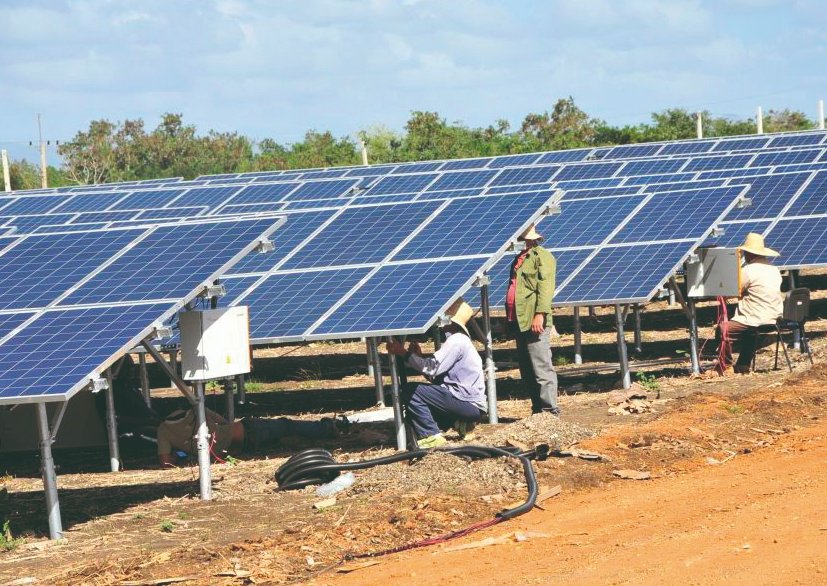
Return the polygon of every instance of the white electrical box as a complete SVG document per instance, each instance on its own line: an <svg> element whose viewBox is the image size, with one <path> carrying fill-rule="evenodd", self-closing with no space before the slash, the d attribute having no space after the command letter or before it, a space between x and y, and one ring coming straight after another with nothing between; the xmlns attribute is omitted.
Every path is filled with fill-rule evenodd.
<svg viewBox="0 0 827 586"><path fill-rule="evenodd" d="M248 306L236 306L230 308L199 311L183 311L179 313L182 376L185 380L198 381L229 377L250 373L249 329Z"/></svg>
<svg viewBox="0 0 827 586"><path fill-rule="evenodd" d="M698 250L698 260L694 262L687 262L685 274L688 296L693 298L726 297L740 297L741 285L741 259L740 250L736 248L708 248Z"/></svg>

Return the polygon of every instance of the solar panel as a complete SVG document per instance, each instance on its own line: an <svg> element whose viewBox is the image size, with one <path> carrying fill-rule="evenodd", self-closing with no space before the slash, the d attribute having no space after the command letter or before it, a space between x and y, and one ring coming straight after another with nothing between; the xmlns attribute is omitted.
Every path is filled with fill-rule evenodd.
<svg viewBox="0 0 827 586"><path fill-rule="evenodd" d="M195 207L182 207L143 210L134 217L139 220L158 220L179 219L193 217L203 214L209 209L205 206L199 206Z"/></svg>
<svg viewBox="0 0 827 586"><path fill-rule="evenodd" d="M760 137L756 138L746 138L722 140L712 149L712 152L730 151L734 151L756 149L761 149L767 146L769 139L768 137Z"/></svg>
<svg viewBox="0 0 827 586"><path fill-rule="evenodd" d="M618 175L625 176L645 175L668 174L678 172L688 160L684 158L677 158L675 159L656 159L650 160L630 161L625 164L620 171Z"/></svg>
<svg viewBox="0 0 827 586"><path fill-rule="evenodd" d="M301 184L296 190L291 192L288 197L290 200L326 198L343 196L349 192L359 183L359 179L342 179L340 180L335 180L308 182Z"/></svg>
<svg viewBox="0 0 827 586"><path fill-rule="evenodd" d="M730 247L736 247L741 245L744 241L747 234L753 232L763 234L770 225L772 221L766 220L761 221L733 222L722 222L717 226L724 232L716 237L710 236L704 244L704 246Z"/></svg>
<svg viewBox="0 0 827 586"><path fill-rule="evenodd" d="M389 173L397 166L385 165L378 166L355 168L348 171L346 176L351 177L362 177L381 176Z"/></svg>
<svg viewBox="0 0 827 586"><path fill-rule="evenodd" d="M505 169L496 176L490 184L492 186L514 185L537 184L549 183L560 167L558 164L551 166L539 166L520 168Z"/></svg>
<svg viewBox="0 0 827 586"><path fill-rule="evenodd" d="M726 179L717 179L715 180L708 180L702 181L698 180L689 182L663 183L658 183L646 186L642 189L646 192L673 191L691 188L695 189L699 188L718 187L724 186Z"/></svg>
<svg viewBox="0 0 827 586"><path fill-rule="evenodd" d="M618 159L635 158L650 157L656 155L663 146L663 144L637 144L635 145L623 145L612 148L605 156L604 159Z"/></svg>
<svg viewBox="0 0 827 586"><path fill-rule="evenodd" d="M424 192L414 197L419 201L452 198L456 197L480 195L484 188L476 188L430 191ZM515 193L515 188L500 188L500 192ZM537 189L536 185L525 186L525 191L532 191ZM495 192L498 188L486 188L484 191L488 194ZM358 201L362 201L361 197Z"/></svg>
<svg viewBox="0 0 827 586"><path fill-rule="evenodd" d="M492 160L492 158L477 158L473 159L464 159L447 161L441 166L441 171L456 170L479 169L487 166Z"/></svg>
<svg viewBox="0 0 827 586"><path fill-rule="evenodd" d="M827 169L827 162L823 161L818 161L814 163L793 165L778 166L773 169L773 173L778 173L806 171L817 171Z"/></svg>
<svg viewBox="0 0 827 586"><path fill-rule="evenodd" d="M598 245L639 205L644 201L645 197L637 195L612 198L586 199L561 202L562 213L544 218L541 223L542 232L546 239L545 247L558 248Z"/></svg>
<svg viewBox="0 0 827 586"><path fill-rule="evenodd" d="M540 156L539 152L530 154L508 155L495 157L488 165L488 169L495 169L513 166L528 165L534 164Z"/></svg>
<svg viewBox="0 0 827 586"><path fill-rule="evenodd" d="M178 205L189 206L203 206L216 207L240 191L241 187L237 186L235 187L217 187L213 188L207 187L191 189L182 195L176 202Z"/></svg>
<svg viewBox="0 0 827 586"><path fill-rule="evenodd" d="M0 209L0 216L18 216L43 214L48 212L65 201L65 196L59 195L47 196L31 196L16 198L6 203Z"/></svg>
<svg viewBox="0 0 827 586"><path fill-rule="evenodd" d="M292 181L300 179L302 174L294 172L293 173L285 172L277 174L263 175L252 179L251 183L255 184Z"/></svg>
<svg viewBox="0 0 827 586"><path fill-rule="evenodd" d="M769 173L769 167L760 167L758 168L751 168L729 169L702 172L697 175L697 180L705 180L720 179L736 177L747 177L752 176L765 175Z"/></svg>
<svg viewBox="0 0 827 586"><path fill-rule="evenodd" d="M621 177L612 177L608 178L561 181L556 181L554 184L557 188L566 190L583 189L619 186L625 179Z"/></svg>
<svg viewBox="0 0 827 586"><path fill-rule="evenodd" d="M348 169L324 169L326 170L311 172L306 172L301 174L301 179L304 180L327 179L344 177L343 176L347 173Z"/></svg>
<svg viewBox="0 0 827 586"><path fill-rule="evenodd" d="M556 181L605 178L613 176L624 164L621 162L599 162L595 163L584 163L567 165L561 169L555 177Z"/></svg>
<svg viewBox="0 0 827 586"><path fill-rule="evenodd" d="M779 136L772 139L769 144L770 147L805 146L822 144L825 137L824 133L814 133L810 134L806 134L786 136Z"/></svg>
<svg viewBox="0 0 827 586"><path fill-rule="evenodd" d="M751 200L751 204L746 207L732 210L726 217L728 221L776 217L794 196L810 178L811 174L807 173L791 173L756 177L745 179L732 179L730 183L749 184L750 188L746 195Z"/></svg>
<svg viewBox="0 0 827 586"><path fill-rule="evenodd" d="M821 171L814 174L812 179L784 214L786 216L799 216L820 214L827 213L827 171Z"/></svg>
<svg viewBox="0 0 827 586"><path fill-rule="evenodd" d="M704 157L694 158L687 162L683 170L687 172L731 168L745 167L754 155L726 155L711 157Z"/></svg>
<svg viewBox="0 0 827 586"><path fill-rule="evenodd" d="M405 260L477 255L491 255L497 252L513 234L518 233L534 215L551 203L553 192L549 190L525 193L517 197L505 195L473 197L453 200L399 251L393 256L393 260Z"/></svg>
<svg viewBox="0 0 827 586"><path fill-rule="evenodd" d="M288 204L282 203L262 203L258 204L248 204L228 205L222 206L217 214L222 216L240 214L245 214L280 211L288 206ZM336 200L341 205L341 200ZM297 204L303 202L296 202Z"/></svg>
<svg viewBox="0 0 827 586"><path fill-rule="evenodd" d="M758 154L750 165L752 167L756 167L778 165L785 165L807 163L815 162L825 152L821 149L809 149L803 150Z"/></svg>
<svg viewBox="0 0 827 586"><path fill-rule="evenodd" d="M690 142L681 141L677 142L666 144L659 153L660 156L671 155L677 155L700 154L710 152L715 144L715 141L692 141Z"/></svg>
<svg viewBox="0 0 827 586"><path fill-rule="evenodd" d="M454 189L484 187L497 173L497 171L491 170L473 170L469 171L460 171L442 174L434 183L430 185L429 190L434 191Z"/></svg>
<svg viewBox="0 0 827 586"><path fill-rule="evenodd" d="M400 174L415 173L436 171L443 165L443 161L435 161L433 162L429 162L417 163L401 165L392 170L390 174Z"/></svg>
<svg viewBox="0 0 827 586"><path fill-rule="evenodd" d="M20 216L9 219L5 224L6 227L14 227L16 233L21 234L25 234L40 226L55 224L63 224L71 221L79 217L73 214L48 214L50 215L28 216Z"/></svg>
<svg viewBox="0 0 827 586"><path fill-rule="evenodd" d="M110 193L75 195L63 199L63 203L53 208L53 211L60 213L83 212L92 211L101 211L106 209L125 197L125 192L112 192ZM0 210L1 215L3 210Z"/></svg>
<svg viewBox="0 0 827 586"><path fill-rule="evenodd" d="M801 268L827 265L827 216L798 219L781 219L772 227L766 237L767 246L780 252L782 256L773 263L782 268Z"/></svg>
<svg viewBox="0 0 827 586"><path fill-rule="evenodd" d="M387 176L381 179L370 188L365 194L370 195L395 194L416 193L423 190L439 176L433 173L425 174L414 174L395 176Z"/></svg>
<svg viewBox="0 0 827 586"><path fill-rule="evenodd" d="M592 149L571 149L573 150L557 151L542 154L535 164L542 165L552 163L559 163L578 162L586 160L590 155L593 152Z"/></svg>
<svg viewBox="0 0 827 586"><path fill-rule="evenodd" d="M289 195L293 195L302 184L293 182L291 183L275 183L259 185L249 185L244 187L227 202L235 204L272 203L283 199Z"/></svg>
<svg viewBox="0 0 827 586"><path fill-rule="evenodd" d="M680 173L638 176L634 177L629 177L623 181L623 186L634 185L650 185L660 183L671 183L693 181L697 173L691 172L693 173Z"/></svg>
<svg viewBox="0 0 827 586"><path fill-rule="evenodd" d="M643 186L631 186L627 187L611 187L592 189L585 189L565 190L562 200L568 202L579 199L601 197L610 197L614 196L635 194L643 191Z"/></svg>
<svg viewBox="0 0 827 586"><path fill-rule="evenodd" d="M518 194L523 192L534 191L541 187L548 187L540 184L525 184L523 185L499 186L485 188L484 193L487 195L506 194L504 193ZM431 192L423 195L425 195L432 198L434 195L442 193L453 193L449 191L447 192ZM479 190L474 190L474 192L468 189L469 193L465 193L464 195L470 195L479 194ZM459 196L464 194L460 193Z"/></svg>
<svg viewBox="0 0 827 586"><path fill-rule="evenodd" d="M113 211L121 210L159 208L176 201L176 198L182 194L184 190L162 190L149 190L132 192L128 194L121 200L108 209Z"/></svg>

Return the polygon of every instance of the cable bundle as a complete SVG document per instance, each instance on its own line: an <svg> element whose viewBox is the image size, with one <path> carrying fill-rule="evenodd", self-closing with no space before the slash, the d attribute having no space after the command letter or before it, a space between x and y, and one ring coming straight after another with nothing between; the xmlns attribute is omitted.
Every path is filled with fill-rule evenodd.
<svg viewBox="0 0 827 586"><path fill-rule="evenodd" d="M719 331L720 341L718 349L718 361L716 369L722 375L727 366L727 361L732 352L731 345L731 341L729 335L729 321L726 301L725 297L720 296L717 298L718 304L717 323Z"/></svg>

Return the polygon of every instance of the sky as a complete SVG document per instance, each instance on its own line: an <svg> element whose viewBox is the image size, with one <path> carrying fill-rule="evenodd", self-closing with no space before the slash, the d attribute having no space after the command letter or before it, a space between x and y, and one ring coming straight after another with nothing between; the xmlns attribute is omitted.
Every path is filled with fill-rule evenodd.
<svg viewBox="0 0 827 586"><path fill-rule="evenodd" d="M42 115L44 139L66 141L98 119L144 119L147 129L155 128L164 112L180 113L203 134L210 130L237 131L257 141L269 137L283 144L301 140L307 130L330 131L340 138L380 125L400 132L414 110L436 111L447 120L478 128L504 118L517 128L527 113L549 111L557 99L570 96L590 115L617 125L649 122L651 113L672 107L711 111L715 115L744 118L754 115L756 107L800 109L815 119L817 100L827 96L827 3L823 0L61 0L0 0L0 145L15 158L37 159L37 151L27 143L38 139L37 114Z"/></svg>

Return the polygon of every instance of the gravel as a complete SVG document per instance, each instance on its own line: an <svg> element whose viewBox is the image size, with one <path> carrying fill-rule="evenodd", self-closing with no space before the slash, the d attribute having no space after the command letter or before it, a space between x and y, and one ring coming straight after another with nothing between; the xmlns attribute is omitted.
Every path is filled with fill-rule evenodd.
<svg viewBox="0 0 827 586"><path fill-rule="evenodd" d="M549 413L539 413L513 423L500 427L480 438L481 441L489 445L506 445L508 439L515 440L530 447L547 442L552 449L561 449L573 445L582 440L595 435L594 431L573 423L566 422Z"/></svg>

